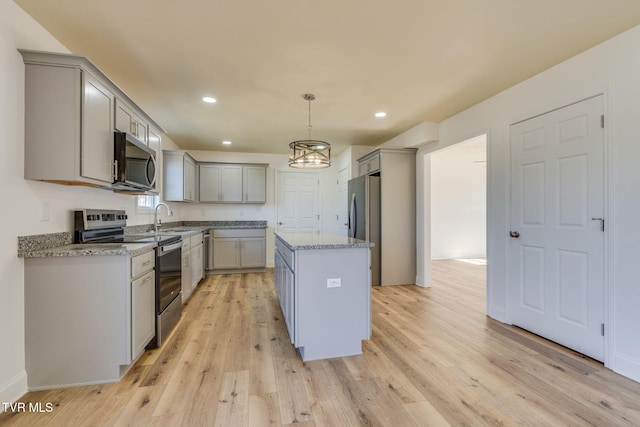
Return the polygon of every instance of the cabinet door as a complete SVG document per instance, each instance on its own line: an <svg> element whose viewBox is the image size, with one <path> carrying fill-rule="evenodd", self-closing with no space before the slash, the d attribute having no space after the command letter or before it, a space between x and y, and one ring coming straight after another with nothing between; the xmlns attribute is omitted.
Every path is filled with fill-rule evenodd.
<svg viewBox="0 0 640 427"><path fill-rule="evenodd" d="M214 238L213 243L213 269L233 269L240 268L239 238Z"/></svg>
<svg viewBox="0 0 640 427"><path fill-rule="evenodd" d="M201 243L191 248L191 282L192 290L196 288L203 276L203 244Z"/></svg>
<svg viewBox="0 0 640 427"><path fill-rule="evenodd" d="M184 175L183 179L184 191L184 199L190 201L195 201L195 161L189 156L185 155L183 160L184 166Z"/></svg>
<svg viewBox="0 0 640 427"><path fill-rule="evenodd" d="M283 290L285 297L285 314L284 312L285 321L289 334L291 343L296 344L296 339L295 335L296 331L296 322L294 306L295 290L295 279L294 272L285 265L284 268L283 275L284 279Z"/></svg>
<svg viewBox="0 0 640 427"><path fill-rule="evenodd" d="M243 202L243 168L239 165L223 165L221 169L220 182L221 197L220 201L225 202Z"/></svg>
<svg viewBox="0 0 640 427"><path fill-rule="evenodd" d="M221 183L220 184L221 165L205 164L201 164L199 167L199 201L204 202L219 202L221 197L220 187Z"/></svg>
<svg viewBox="0 0 640 427"><path fill-rule="evenodd" d="M136 360L143 351L147 345L155 335L155 271L151 271L133 282L131 290L132 294L132 356L132 360Z"/></svg>
<svg viewBox="0 0 640 427"><path fill-rule="evenodd" d="M161 146L161 133L150 126L149 125L148 134L148 146L156 152L156 153L158 157L160 152Z"/></svg>
<svg viewBox="0 0 640 427"><path fill-rule="evenodd" d="M266 267L266 238L240 238L241 268L249 268Z"/></svg>
<svg viewBox="0 0 640 427"><path fill-rule="evenodd" d="M116 99L115 104L115 129L121 132L126 132L135 135L133 126L134 120L134 115L132 109L127 105L123 103L120 99Z"/></svg>
<svg viewBox="0 0 640 427"><path fill-rule="evenodd" d="M262 166L244 166L243 175L244 197L244 203L266 203L266 167Z"/></svg>
<svg viewBox="0 0 640 427"><path fill-rule="evenodd" d="M142 141L148 145L149 141L148 136L148 123L144 120L138 116L134 114L133 119L133 133L138 139Z"/></svg>
<svg viewBox="0 0 640 427"><path fill-rule="evenodd" d="M181 292L182 296L182 302L184 303L189 296L192 290L191 281L191 251L183 248L182 255L182 270L181 274L182 284Z"/></svg>
<svg viewBox="0 0 640 427"><path fill-rule="evenodd" d="M120 99L116 99L115 108L115 129L121 132L126 132L131 134L140 140L148 144L149 144L149 128L148 123L135 113L133 108Z"/></svg>
<svg viewBox="0 0 640 427"><path fill-rule="evenodd" d="M113 182L114 112L114 95L87 72L83 72L83 96L81 154L81 176L109 183Z"/></svg>

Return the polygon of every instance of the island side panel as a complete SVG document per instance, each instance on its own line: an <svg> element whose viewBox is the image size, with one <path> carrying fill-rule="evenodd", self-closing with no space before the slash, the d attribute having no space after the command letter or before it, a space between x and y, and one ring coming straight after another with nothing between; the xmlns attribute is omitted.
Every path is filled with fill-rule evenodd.
<svg viewBox="0 0 640 427"><path fill-rule="evenodd" d="M362 354L362 340L370 338L370 301L371 297L370 280L370 248L336 248L332 249L296 249L295 287L295 304L296 334L295 345L299 348L303 361ZM340 279L340 287L328 287L327 283L328 279Z"/></svg>

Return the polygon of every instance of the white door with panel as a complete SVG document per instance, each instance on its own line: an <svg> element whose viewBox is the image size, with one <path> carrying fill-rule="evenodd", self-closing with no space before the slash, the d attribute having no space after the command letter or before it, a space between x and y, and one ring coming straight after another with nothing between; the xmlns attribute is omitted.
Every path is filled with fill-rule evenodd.
<svg viewBox="0 0 640 427"><path fill-rule="evenodd" d="M516 124L511 127L511 210L510 251L511 281L510 291L512 323L601 361L604 357L604 138L602 125L603 99L598 96Z"/></svg>
<svg viewBox="0 0 640 427"><path fill-rule="evenodd" d="M278 172L277 208L278 224L277 230L291 232L316 232L320 230L319 182L319 175L316 173L294 172Z"/></svg>

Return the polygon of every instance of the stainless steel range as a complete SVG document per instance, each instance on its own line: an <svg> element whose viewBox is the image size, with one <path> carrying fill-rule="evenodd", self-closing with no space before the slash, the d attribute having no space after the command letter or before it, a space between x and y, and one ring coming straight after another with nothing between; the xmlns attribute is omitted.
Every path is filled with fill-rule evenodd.
<svg viewBox="0 0 640 427"><path fill-rule="evenodd" d="M182 281L182 259L181 254L182 244L181 237L175 234L150 232L141 234L125 234L124 229L127 217L126 212L122 210L85 209L74 211L74 243L134 243L157 242L155 264L156 335L146 348L159 347L180 320L182 307L181 295Z"/></svg>

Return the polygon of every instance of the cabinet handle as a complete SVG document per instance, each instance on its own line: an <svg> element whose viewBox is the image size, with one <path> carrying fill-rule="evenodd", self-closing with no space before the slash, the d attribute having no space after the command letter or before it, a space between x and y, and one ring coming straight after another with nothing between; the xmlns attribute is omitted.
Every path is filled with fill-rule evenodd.
<svg viewBox="0 0 640 427"><path fill-rule="evenodd" d="M152 260L148 260L144 262L143 261L142 266L146 266L150 264L151 264Z"/></svg>
<svg viewBox="0 0 640 427"><path fill-rule="evenodd" d="M117 179L118 161L114 160L113 165L113 177L114 183Z"/></svg>
<svg viewBox="0 0 640 427"><path fill-rule="evenodd" d="M148 276L143 282L144 283L146 283L152 280L152 276Z"/></svg>

